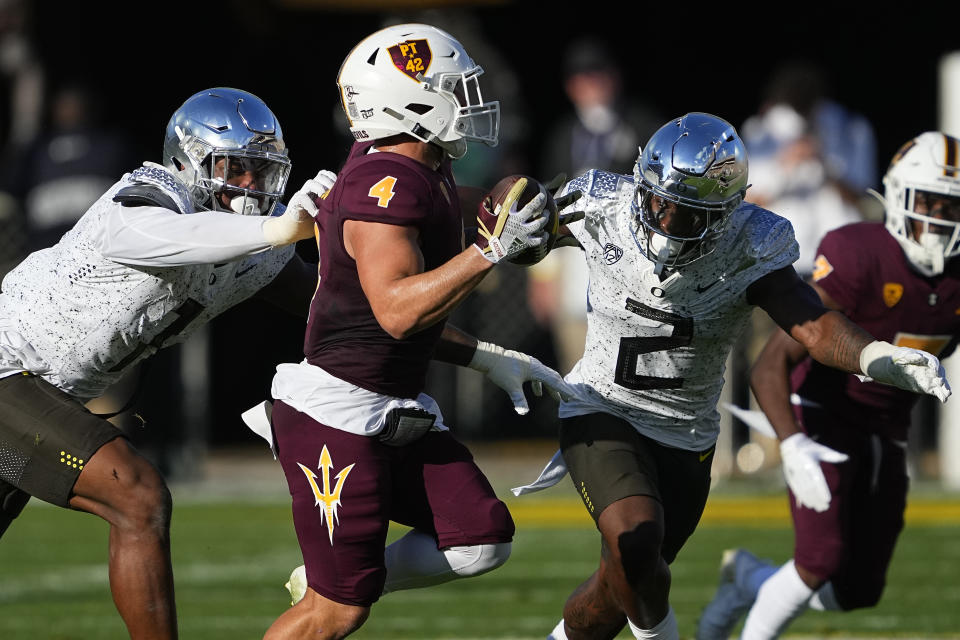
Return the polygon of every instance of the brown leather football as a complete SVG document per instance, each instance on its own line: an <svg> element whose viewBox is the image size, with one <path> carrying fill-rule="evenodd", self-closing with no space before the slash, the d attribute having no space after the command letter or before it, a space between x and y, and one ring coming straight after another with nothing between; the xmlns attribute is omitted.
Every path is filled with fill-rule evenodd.
<svg viewBox="0 0 960 640"><path fill-rule="evenodd" d="M549 219L546 228L548 238L547 242L537 247L531 247L509 258L509 262L524 266L528 266L536 263L543 259L555 244L559 228L559 216L555 201L551 194L547 191L547 203L541 215L547 215ZM502 206L515 184L522 179L526 179L526 186L516 201L516 210L521 209L540 192L541 185L538 181L531 177L519 174L515 174L504 177L494 186L486 197L491 201L490 211L498 212L498 208Z"/></svg>

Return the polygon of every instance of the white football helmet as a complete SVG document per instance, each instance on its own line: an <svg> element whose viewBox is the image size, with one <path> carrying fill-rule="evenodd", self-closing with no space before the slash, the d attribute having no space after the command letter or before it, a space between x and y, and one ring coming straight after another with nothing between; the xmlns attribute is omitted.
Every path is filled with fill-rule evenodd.
<svg viewBox="0 0 960 640"><path fill-rule="evenodd" d="M163 164L187 186L198 210L224 210L249 215L269 215L284 192L291 165L277 118L262 100L247 92L230 88L214 88L194 94L173 114L166 129L163 151ZM223 193L229 198L229 207L220 198Z"/></svg>
<svg viewBox="0 0 960 640"><path fill-rule="evenodd" d="M748 166L746 149L733 126L721 118L705 113L689 113L666 124L657 131L642 150L634 168L636 191L632 207L634 239L645 256L656 264L658 275L665 268L677 268L688 264L712 252L729 216L742 203L747 186Z"/></svg>
<svg viewBox="0 0 960 640"><path fill-rule="evenodd" d="M401 133L409 134L422 141L438 144L452 158L461 158L466 152L466 141L478 141L493 146L497 145L499 129L499 101L483 102L477 78L484 72L470 57L459 42L449 34L437 28L422 24L404 24L383 29L365 38L346 56L338 75L341 103L350 123L350 130L358 141L379 139Z"/></svg>
<svg viewBox="0 0 960 640"><path fill-rule="evenodd" d="M960 254L960 140L940 132L925 132L903 145L894 157L883 180L886 228L899 242L910 262L924 275L933 276L943 272L945 261ZM942 199L941 206L932 212L926 207L931 198Z"/></svg>

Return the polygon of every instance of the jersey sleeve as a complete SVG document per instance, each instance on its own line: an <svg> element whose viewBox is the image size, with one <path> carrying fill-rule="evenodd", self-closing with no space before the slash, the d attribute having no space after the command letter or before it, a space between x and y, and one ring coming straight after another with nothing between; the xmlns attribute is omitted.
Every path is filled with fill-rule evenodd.
<svg viewBox="0 0 960 640"><path fill-rule="evenodd" d="M343 181L343 187L337 204L343 213L343 218L405 226L418 226L426 221L433 212L432 195L430 186L421 175L400 163L384 160L363 162L362 164L338 179Z"/></svg>
<svg viewBox="0 0 960 640"><path fill-rule="evenodd" d="M799 248L792 224L786 219L765 210L758 210L750 227L751 240L748 244L750 254L756 261L758 265L762 265L767 273L781 269L794 263L799 258Z"/></svg>
<svg viewBox="0 0 960 640"><path fill-rule="evenodd" d="M188 214L181 214L165 208L150 206L128 207L115 203L104 215L94 235L95 246L105 258L124 264L135 266L171 266L227 262L272 248L263 235L262 226L266 218L257 216L244 216L233 213L211 211Z"/></svg>
<svg viewBox="0 0 960 640"><path fill-rule="evenodd" d="M863 273L863 258L860 253L861 242L846 240L851 231L848 226L826 233L818 248L811 279L845 310L851 311L856 307Z"/></svg>

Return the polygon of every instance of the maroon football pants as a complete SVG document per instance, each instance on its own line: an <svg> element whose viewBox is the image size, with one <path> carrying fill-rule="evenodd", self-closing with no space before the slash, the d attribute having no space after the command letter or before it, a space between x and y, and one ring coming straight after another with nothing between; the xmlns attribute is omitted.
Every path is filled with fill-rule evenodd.
<svg viewBox="0 0 960 640"><path fill-rule="evenodd" d="M790 502L796 536L794 562L822 579L833 583L838 604L845 610L873 606L880 600L885 584L886 575L898 537L903 528L909 482L906 470L906 450L904 444L870 432L869 425L854 425L837 419L820 409L794 407L795 414L806 432L820 443L848 455L849 459L842 463L821 465L832 496L829 509L821 513L808 508L799 508L791 492Z"/></svg>
<svg viewBox="0 0 960 640"><path fill-rule="evenodd" d="M431 432L413 444L402 447L385 446L375 437L357 435L321 424L280 401L274 403L272 422L279 455L292 498L294 523L306 567L307 584L322 596L347 605L368 606L378 599L385 581L384 546L390 520L435 536L439 548L508 542L513 538L514 524L505 504L499 500L467 448L455 440L449 432Z"/></svg>

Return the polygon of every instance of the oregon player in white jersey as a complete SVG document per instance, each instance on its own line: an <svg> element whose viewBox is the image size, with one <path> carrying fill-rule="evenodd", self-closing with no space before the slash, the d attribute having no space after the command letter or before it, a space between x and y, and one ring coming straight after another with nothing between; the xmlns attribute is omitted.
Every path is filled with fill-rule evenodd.
<svg viewBox="0 0 960 640"><path fill-rule="evenodd" d="M289 308L305 315L316 274L295 255L292 243L313 236L314 199L331 187L335 175L323 172L292 197L286 210L277 204L285 189L290 165L280 126L271 110L256 95L222 87L192 95L173 115L166 130L163 165L149 163L119 179L56 245L30 255L4 278L0 300L0 535L33 495L52 504L96 514L110 523L110 587L131 638L176 638L177 632L169 542L170 494L159 472L128 443L119 429L83 408L82 401L98 395L139 360L184 337L212 317L270 284L276 301L290 300Z"/></svg>
<svg viewBox="0 0 960 640"><path fill-rule="evenodd" d="M212 317L252 295L273 280L294 254L293 244L274 250L259 231L264 219L223 213L188 216L194 208L184 186L161 165L149 164L125 176L106 192L55 246L33 253L5 277L0 302L0 320L7 333L0 343L5 348L0 361L0 374L26 369L77 398L98 397L135 363L164 346L182 341ZM132 187L153 188L156 200L166 197L175 209L149 205L132 207L116 202Z"/></svg>
<svg viewBox="0 0 960 640"><path fill-rule="evenodd" d="M563 404L561 418L601 410L620 415L645 435L670 446L692 450L708 449L717 439L719 416L715 408L721 391L726 357L750 316L753 307L746 300L746 288L762 276L792 264L799 257L791 226L787 221L747 202L741 205L726 219L724 232L716 238L714 250L680 270L657 274L657 264L635 249L635 224L631 206L637 189L633 177L592 170L568 184L567 189L579 189L584 194L578 206L586 211L586 220L567 226L587 253L590 280L588 316L589 328L583 357L575 366L566 381L583 384L583 398Z"/></svg>
<svg viewBox="0 0 960 640"><path fill-rule="evenodd" d="M567 227L584 250L591 278L586 296L588 327L584 356L566 377L579 395L560 404L560 452L531 490L557 482L565 466L602 536L600 568L573 592L564 607L564 617L551 633L552 640L614 637L626 623L637 638L677 638L677 623L668 601L671 563L697 525L709 491L711 456L718 432L716 411L725 361L753 306L758 306L822 363L946 400L950 392L937 359L922 352L878 342L839 313L827 310L791 266L799 254L790 223L776 215L744 201L748 184L746 151L733 126L710 114L690 113L661 127L642 150L632 177L591 170L566 187L583 191L584 221Z"/></svg>

